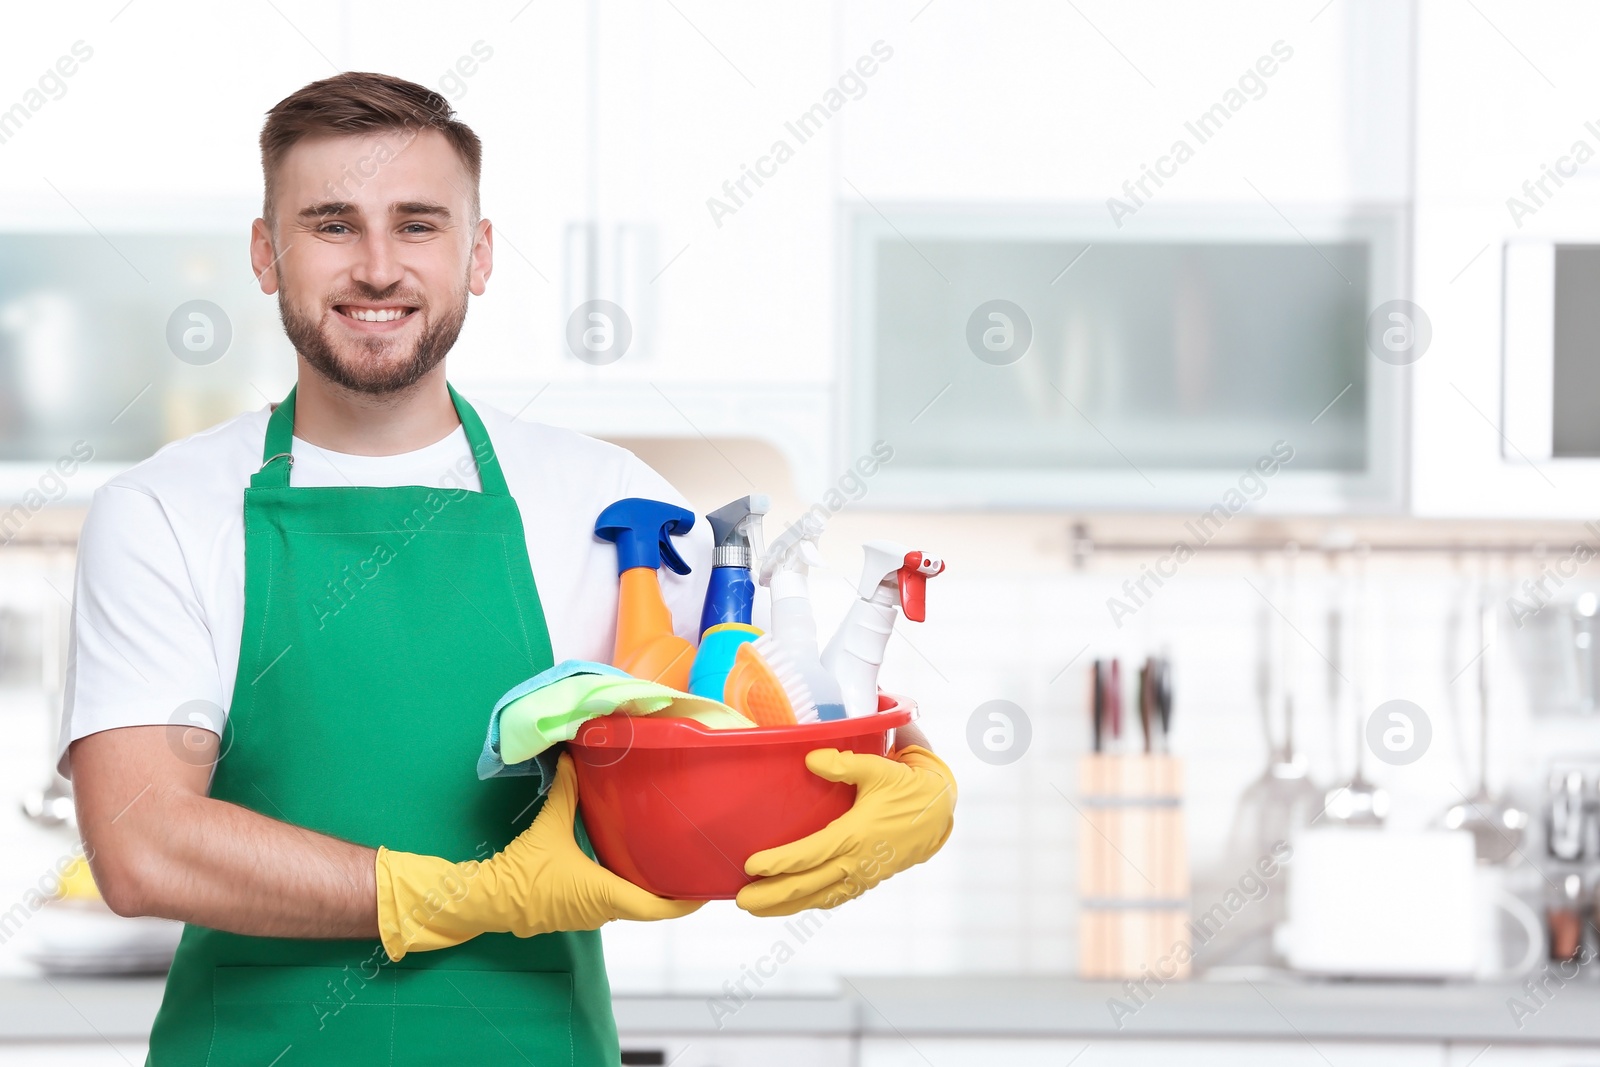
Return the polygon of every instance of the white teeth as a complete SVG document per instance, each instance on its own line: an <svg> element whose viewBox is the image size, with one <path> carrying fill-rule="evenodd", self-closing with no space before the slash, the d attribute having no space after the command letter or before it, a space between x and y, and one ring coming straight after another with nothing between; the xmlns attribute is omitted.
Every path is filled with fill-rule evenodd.
<svg viewBox="0 0 1600 1067"><path fill-rule="evenodd" d="M347 307L346 312L349 316L361 321L376 322L391 321L402 317L411 309L403 308L372 309Z"/></svg>

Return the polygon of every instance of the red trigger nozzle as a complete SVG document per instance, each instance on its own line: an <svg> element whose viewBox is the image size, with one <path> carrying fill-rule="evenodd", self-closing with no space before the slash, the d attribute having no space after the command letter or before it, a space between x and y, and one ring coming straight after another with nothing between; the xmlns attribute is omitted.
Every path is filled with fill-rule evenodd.
<svg viewBox="0 0 1600 1067"><path fill-rule="evenodd" d="M945 568L943 561L919 551L911 551L905 556L903 566L898 570L902 612L908 620L920 622L925 620L925 585L927 578L940 574Z"/></svg>

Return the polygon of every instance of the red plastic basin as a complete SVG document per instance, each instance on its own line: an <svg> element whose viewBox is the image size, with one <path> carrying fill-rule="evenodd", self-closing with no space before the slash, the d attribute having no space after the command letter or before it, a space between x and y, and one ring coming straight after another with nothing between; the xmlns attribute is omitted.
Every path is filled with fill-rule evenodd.
<svg viewBox="0 0 1600 1067"><path fill-rule="evenodd" d="M752 879L744 874L744 863L752 853L806 837L845 813L854 802L856 786L823 780L805 767L805 754L820 747L886 755L889 730L910 723L915 706L910 700L880 693L878 715L797 726L711 731L688 719L610 715L587 722L569 745L577 770L580 811L598 858L604 867L660 897L696 900L731 899Z"/></svg>

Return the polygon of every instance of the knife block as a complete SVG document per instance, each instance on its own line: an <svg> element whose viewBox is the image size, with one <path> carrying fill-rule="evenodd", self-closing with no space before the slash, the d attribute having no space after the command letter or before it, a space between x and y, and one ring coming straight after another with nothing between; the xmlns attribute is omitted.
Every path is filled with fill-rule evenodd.
<svg viewBox="0 0 1600 1067"><path fill-rule="evenodd" d="M1189 952L1173 953L1179 943L1193 949L1184 927L1189 917L1190 881L1182 804L1183 761L1170 755L1130 754L1090 754L1080 759L1078 808L1084 824L1079 827L1079 973L1086 978L1136 978L1150 972L1164 980L1189 976Z"/></svg>

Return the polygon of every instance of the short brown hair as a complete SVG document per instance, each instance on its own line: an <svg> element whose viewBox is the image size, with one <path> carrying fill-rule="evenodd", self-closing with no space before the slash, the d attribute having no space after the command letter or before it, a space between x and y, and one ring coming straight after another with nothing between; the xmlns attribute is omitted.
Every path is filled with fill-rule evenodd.
<svg viewBox="0 0 1600 1067"><path fill-rule="evenodd" d="M426 129L438 130L450 141L471 179L469 194L474 218L479 217L479 185L482 155L481 141L467 125L455 118L454 110L441 94L415 83L384 74L361 72L346 72L308 84L278 103L268 113L260 135L264 180L264 217L272 223L276 173L288 149L306 137L352 134L379 131L400 131L412 136Z"/></svg>

